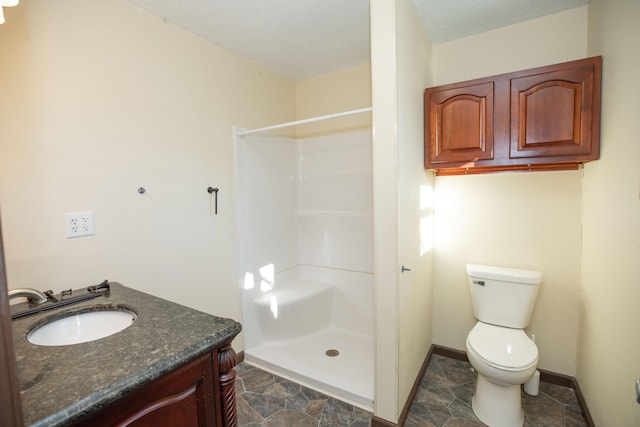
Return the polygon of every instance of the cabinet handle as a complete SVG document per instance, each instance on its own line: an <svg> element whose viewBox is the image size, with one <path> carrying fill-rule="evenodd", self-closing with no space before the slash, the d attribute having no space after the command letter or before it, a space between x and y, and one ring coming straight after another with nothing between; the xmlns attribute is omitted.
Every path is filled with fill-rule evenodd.
<svg viewBox="0 0 640 427"><path fill-rule="evenodd" d="M406 271L411 271L411 269L409 268L407 268L403 265L402 264L401 271L403 274Z"/></svg>

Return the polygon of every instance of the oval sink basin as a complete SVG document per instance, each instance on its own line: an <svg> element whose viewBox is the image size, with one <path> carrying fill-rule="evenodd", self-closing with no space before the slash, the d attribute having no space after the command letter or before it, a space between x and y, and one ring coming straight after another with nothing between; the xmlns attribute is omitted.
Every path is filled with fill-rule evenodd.
<svg viewBox="0 0 640 427"><path fill-rule="evenodd" d="M66 316L50 322L45 321L42 325L35 328L27 334L27 339L30 343L43 346L60 346L76 344L97 340L112 335L125 329L131 325L137 317L135 313L128 310L116 309L106 310L102 309L82 312L71 312Z"/></svg>

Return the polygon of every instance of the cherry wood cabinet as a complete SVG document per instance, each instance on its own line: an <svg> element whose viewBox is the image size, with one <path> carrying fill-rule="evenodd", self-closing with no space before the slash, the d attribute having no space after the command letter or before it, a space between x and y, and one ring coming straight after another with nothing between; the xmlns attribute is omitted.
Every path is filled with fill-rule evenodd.
<svg viewBox="0 0 640 427"><path fill-rule="evenodd" d="M431 120L430 135L433 142L431 146L431 163L465 162L469 159L482 160L489 160L493 158L494 136L494 82L487 82L463 86L447 88L430 93Z"/></svg>
<svg viewBox="0 0 640 427"><path fill-rule="evenodd" d="M436 169L437 175L479 173L519 170L550 170L577 169L578 164L599 159L601 57L591 58L425 89L425 169Z"/></svg>
<svg viewBox="0 0 640 427"><path fill-rule="evenodd" d="M236 355L228 343L207 353L138 389L132 391L120 399L80 421L77 426L90 427L156 427L161 426L184 427L224 427L237 425L237 417L235 403L235 371Z"/></svg>

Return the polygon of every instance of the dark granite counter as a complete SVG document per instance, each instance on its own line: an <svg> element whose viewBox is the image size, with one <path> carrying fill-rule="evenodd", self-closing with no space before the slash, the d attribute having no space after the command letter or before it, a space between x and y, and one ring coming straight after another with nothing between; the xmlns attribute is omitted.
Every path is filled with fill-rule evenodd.
<svg viewBox="0 0 640 427"><path fill-rule="evenodd" d="M14 342L25 425L35 427L66 426L118 399L134 389L150 382L236 336L241 330L240 324L230 319L220 318L128 288L112 281L109 295L21 318L12 321ZM106 308L125 307L137 312L137 318L131 326L115 334L95 341L65 346L37 346L28 342L26 338L28 332L36 323L50 316L62 317L66 311L102 304ZM25 308L26 304L11 306L14 312Z"/></svg>

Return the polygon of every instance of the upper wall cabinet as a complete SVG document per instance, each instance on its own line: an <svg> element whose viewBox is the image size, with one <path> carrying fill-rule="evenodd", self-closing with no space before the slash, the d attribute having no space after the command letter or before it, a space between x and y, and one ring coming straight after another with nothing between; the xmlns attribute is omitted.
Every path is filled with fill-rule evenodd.
<svg viewBox="0 0 640 427"><path fill-rule="evenodd" d="M586 59L426 89L424 98L425 106L425 169L436 169L438 175L480 173L520 170L553 170L576 169L579 164L599 158L601 57Z"/></svg>

